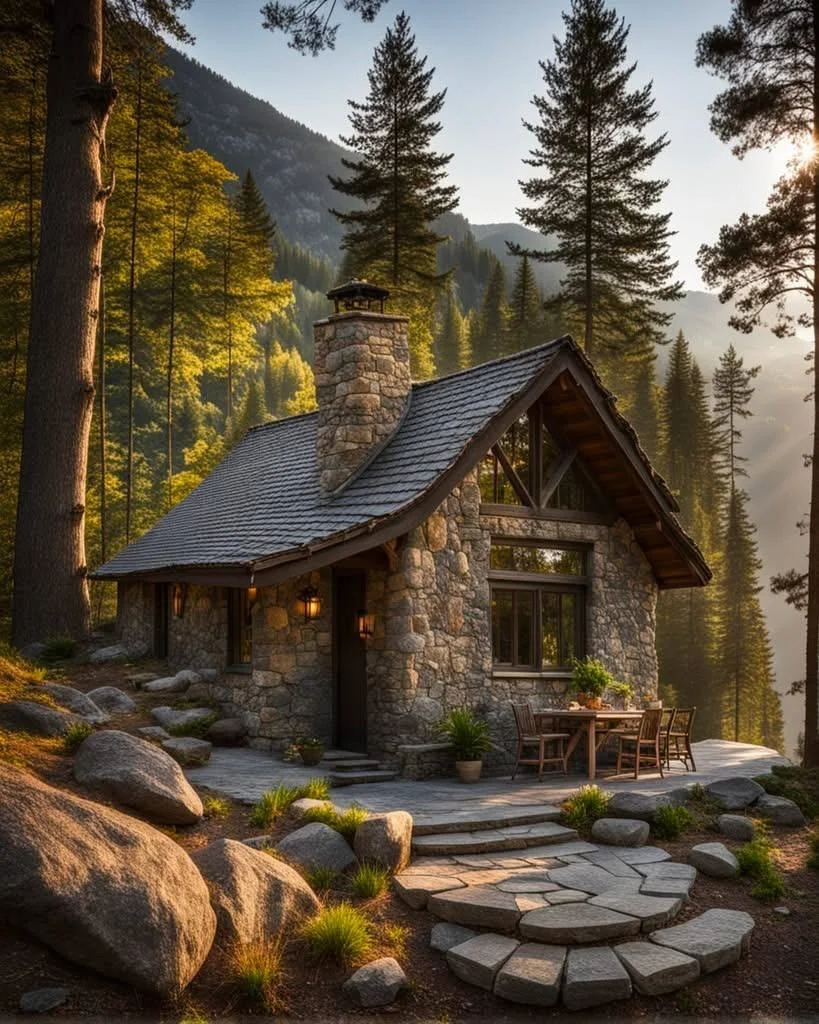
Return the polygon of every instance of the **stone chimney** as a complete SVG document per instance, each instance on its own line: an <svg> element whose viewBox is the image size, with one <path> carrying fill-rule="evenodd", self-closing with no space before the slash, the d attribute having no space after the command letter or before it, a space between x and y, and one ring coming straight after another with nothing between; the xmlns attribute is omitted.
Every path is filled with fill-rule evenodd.
<svg viewBox="0 0 819 1024"><path fill-rule="evenodd" d="M335 302L335 313L314 324L314 363L318 408L318 419L316 443L318 472L322 489L329 494L338 490L386 444L404 415L409 399L411 385L407 325L407 317L384 314L384 303L389 291L363 281L354 280L329 292L327 297Z"/></svg>

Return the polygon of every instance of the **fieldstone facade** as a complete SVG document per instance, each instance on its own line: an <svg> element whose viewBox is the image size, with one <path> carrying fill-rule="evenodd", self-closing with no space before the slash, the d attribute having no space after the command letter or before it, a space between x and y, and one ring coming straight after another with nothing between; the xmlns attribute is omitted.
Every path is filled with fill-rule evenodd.
<svg viewBox="0 0 819 1024"><path fill-rule="evenodd" d="M334 315L314 324L315 378L319 412L316 441L318 468L321 486L328 493L335 491L379 451L398 425L406 409L411 386L407 324L407 318L358 310Z"/></svg>
<svg viewBox="0 0 819 1024"><path fill-rule="evenodd" d="M508 766L516 737L509 701L528 700L535 705L559 705L566 700L567 677L556 674L492 672L489 548L493 537L548 542L570 542L588 545L590 582L586 599L586 652L602 660L614 675L631 683L639 697L656 690L655 611L658 585L647 561L624 519L609 525L481 514L477 476L472 472L428 519L399 541L396 568L370 569L367 575L367 609L375 615L375 633L367 643L367 752L417 777L425 774L424 759L398 748L436 742L438 721L452 708L469 705L488 718L496 750L487 758L490 770ZM331 745L334 741L334 700L332 570L328 569L259 590L253 613L253 662L246 673L223 674L210 693L227 710L244 718L252 746L279 751L298 735L316 735ZM227 668L227 596L224 588L187 587L184 617L169 619L168 660L172 668ZM120 633L125 644L152 644L154 585L128 583L120 588ZM322 608L318 620L305 621L298 594L309 584L317 588ZM432 770L449 762L445 753L431 753L429 763Z"/></svg>

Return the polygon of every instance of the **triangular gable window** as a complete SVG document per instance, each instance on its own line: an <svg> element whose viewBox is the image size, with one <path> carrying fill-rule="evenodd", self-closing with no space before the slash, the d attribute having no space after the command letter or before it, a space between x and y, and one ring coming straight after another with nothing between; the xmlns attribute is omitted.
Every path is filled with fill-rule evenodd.
<svg viewBox="0 0 819 1024"><path fill-rule="evenodd" d="M561 445L544 424L540 409L536 406L517 420L480 463L479 474L481 494L483 504L530 507L544 513L551 510L565 512L602 513L606 512L606 502L573 451Z"/></svg>

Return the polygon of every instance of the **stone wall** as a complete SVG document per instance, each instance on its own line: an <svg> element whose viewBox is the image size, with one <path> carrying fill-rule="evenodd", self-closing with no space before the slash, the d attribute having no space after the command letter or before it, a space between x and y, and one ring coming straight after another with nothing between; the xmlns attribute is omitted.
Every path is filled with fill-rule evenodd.
<svg viewBox="0 0 819 1024"><path fill-rule="evenodd" d="M130 651L137 654L152 653L154 646L154 585L147 583L133 583L119 582L117 589L117 633L121 643Z"/></svg>
<svg viewBox="0 0 819 1024"><path fill-rule="evenodd" d="M316 442L319 477L323 489L328 492L336 490L388 440L404 414L411 385L406 317L356 311L332 316L314 324L315 372L318 410Z"/></svg>

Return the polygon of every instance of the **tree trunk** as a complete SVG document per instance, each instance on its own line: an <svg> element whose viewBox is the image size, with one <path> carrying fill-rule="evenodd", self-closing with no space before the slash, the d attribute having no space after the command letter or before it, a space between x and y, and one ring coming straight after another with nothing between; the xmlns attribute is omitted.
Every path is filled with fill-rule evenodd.
<svg viewBox="0 0 819 1024"><path fill-rule="evenodd" d="M177 265L176 215L174 210L174 218L172 232L172 247L168 350L166 396L167 485L168 501L168 510L173 506L173 382L175 337L176 289Z"/></svg>
<svg viewBox="0 0 819 1024"><path fill-rule="evenodd" d="M135 138L134 189L132 203L130 233L130 253L128 307L128 421L127 444L125 533L126 544L131 540L134 482L134 418L135 318L136 257L141 161L142 102L142 68L140 63L138 67L135 119Z"/></svg>
<svg viewBox="0 0 819 1024"><path fill-rule="evenodd" d="M593 356L593 314L592 310L593 296L592 267L592 218L593 210L592 187L592 120L591 97L591 70L589 70L589 78L587 82L586 137L586 176L585 199L585 297L584 349L590 360Z"/></svg>
<svg viewBox="0 0 819 1024"><path fill-rule="evenodd" d="M84 537L87 454L94 396L93 368L106 192L101 181L101 155L108 115L116 93L109 82L102 82L103 0L62 0L54 6L54 32L47 76L47 112L42 184L41 227L28 355L22 452L15 549L13 641L17 647L61 633L79 637L88 632L90 617Z"/></svg>
<svg viewBox="0 0 819 1024"><path fill-rule="evenodd" d="M104 276L101 276L100 283L98 347L99 423L100 492L100 560L103 565L107 560L106 524L107 514L107 482L106 389L105 339L106 331L105 300L105 285Z"/></svg>
<svg viewBox="0 0 819 1024"><path fill-rule="evenodd" d="M814 276L812 301L814 356L814 387L813 402L814 414L811 477L811 497L809 519L808 590L807 613L804 742L804 763L807 768L819 765L819 726L817 704L819 697L819 399L816 376L819 365L819 174L814 160L813 169L813 218ZM816 114L819 101L819 66L814 58L813 90L814 106L813 141L814 147L819 146L819 119ZM817 28L817 17L814 13L814 40Z"/></svg>

